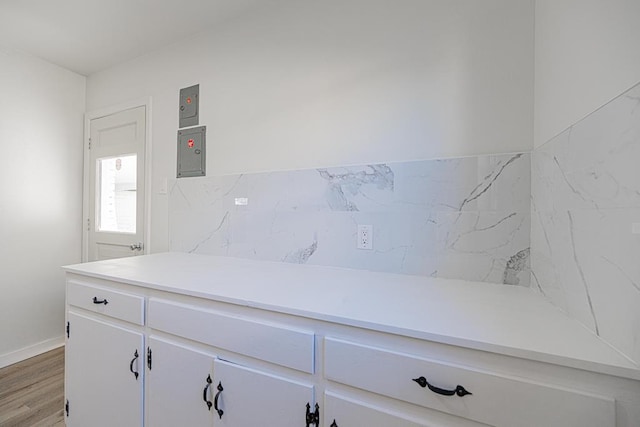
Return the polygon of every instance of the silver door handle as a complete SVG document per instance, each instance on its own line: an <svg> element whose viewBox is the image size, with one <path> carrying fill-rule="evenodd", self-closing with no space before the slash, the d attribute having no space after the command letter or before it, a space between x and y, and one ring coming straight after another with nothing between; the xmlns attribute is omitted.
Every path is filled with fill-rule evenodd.
<svg viewBox="0 0 640 427"><path fill-rule="evenodd" d="M139 242L135 244L131 244L130 247L131 250L136 250L141 251L143 248L143 243Z"/></svg>

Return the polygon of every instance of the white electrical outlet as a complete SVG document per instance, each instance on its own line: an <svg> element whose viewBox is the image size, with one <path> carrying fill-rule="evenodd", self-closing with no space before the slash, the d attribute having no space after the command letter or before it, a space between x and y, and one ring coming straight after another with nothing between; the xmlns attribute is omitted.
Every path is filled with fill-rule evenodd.
<svg viewBox="0 0 640 427"><path fill-rule="evenodd" d="M373 229L372 225L358 225L357 240L357 249L372 250L373 248Z"/></svg>

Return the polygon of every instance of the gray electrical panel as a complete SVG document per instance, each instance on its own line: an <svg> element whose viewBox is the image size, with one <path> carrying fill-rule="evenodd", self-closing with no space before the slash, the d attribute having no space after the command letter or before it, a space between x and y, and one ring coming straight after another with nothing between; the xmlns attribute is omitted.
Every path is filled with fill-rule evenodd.
<svg viewBox="0 0 640 427"><path fill-rule="evenodd" d="M199 121L199 85L195 85L180 90L179 120L179 128L198 125Z"/></svg>
<svg viewBox="0 0 640 427"><path fill-rule="evenodd" d="M177 178L187 177L204 176L206 175L205 169L206 163L205 149L206 145L206 126L202 126L178 131L177 144Z"/></svg>

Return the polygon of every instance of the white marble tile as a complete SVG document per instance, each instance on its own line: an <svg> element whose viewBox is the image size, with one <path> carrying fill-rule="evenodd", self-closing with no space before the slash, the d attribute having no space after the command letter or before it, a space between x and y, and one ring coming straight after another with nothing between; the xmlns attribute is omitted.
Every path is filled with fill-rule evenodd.
<svg viewBox="0 0 640 427"><path fill-rule="evenodd" d="M382 164L357 167L318 169L319 176L324 180L326 187L324 197L331 210L336 211L379 211L393 203L394 189L394 170L388 165Z"/></svg>
<svg viewBox="0 0 640 427"><path fill-rule="evenodd" d="M478 205L476 210L483 211L503 211L530 212L531 178L531 155L527 153L517 153L508 155L478 156L478 182L480 186L471 197L474 197L484 191L484 195L477 196Z"/></svg>
<svg viewBox="0 0 640 427"><path fill-rule="evenodd" d="M640 169L635 165L640 156L640 84L584 119L534 152L532 156L532 200L531 255L533 287L546 295L549 299L630 358L640 363L640 264L640 236L632 234L632 224L640 222Z"/></svg>
<svg viewBox="0 0 640 427"><path fill-rule="evenodd" d="M631 233L631 222L640 220L640 209L611 209L607 210L586 210L568 211L558 214L535 214L532 230L532 270L543 291L551 301L569 313L615 347L635 360L640 360L640 271L638 256L640 249L640 237Z"/></svg>
<svg viewBox="0 0 640 427"><path fill-rule="evenodd" d="M379 213L363 212L338 212L329 214L325 218L326 228L319 233L319 239L323 239L318 251L318 257L310 262L317 264L389 272L401 272L404 267L408 253L413 249L413 222L418 219L409 214L400 215L383 212ZM372 225L373 233L373 250L357 250L357 224L365 224Z"/></svg>
<svg viewBox="0 0 640 427"><path fill-rule="evenodd" d="M404 255L403 261L399 272L402 273L438 277L439 264L440 260L438 256L440 250L437 238L438 234L437 219L437 212L430 212L428 213L418 213L405 223L404 226L407 231L408 235L405 241L408 249ZM404 221L406 218L395 218L399 221ZM401 246L397 242L396 247Z"/></svg>
<svg viewBox="0 0 640 427"><path fill-rule="evenodd" d="M225 247L230 244L231 236L231 213L243 208L239 206L235 206L233 197L228 196L234 192L244 192L238 189L246 188L247 184L246 176L241 175L199 179L182 179L172 182L170 186L169 225L170 249L174 251L205 253L214 253L212 248Z"/></svg>
<svg viewBox="0 0 640 427"><path fill-rule="evenodd" d="M248 191L247 195L249 206L252 211L303 211L310 212L331 210L325 198L326 184L319 174L317 170L288 171L252 174L248 175Z"/></svg>
<svg viewBox="0 0 640 427"><path fill-rule="evenodd" d="M458 211L464 199L473 189L477 184L477 158L473 157L401 163L392 165L396 177L395 187L394 208L400 211L410 210L421 211Z"/></svg>
<svg viewBox="0 0 640 427"><path fill-rule="evenodd" d="M504 225L514 226L513 217L524 218L528 217L530 162L529 154L500 155L296 171L290 171L178 180L172 182L170 196L170 238L172 250L280 261L327 265L383 271L528 285L529 281L525 272L528 243L519 239L511 246L504 241L515 232ZM460 239L466 246L471 240L471 231L461 227L466 221L458 222L440 214L464 211L462 218L474 218L487 225L487 229L473 233L474 244L483 249L461 255L457 247L447 252L442 236L444 226L462 234ZM368 251L355 249L357 224L371 224L374 228L374 250ZM489 224L504 208L510 217L496 227Z"/></svg>
<svg viewBox="0 0 640 427"><path fill-rule="evenodd" d="M246 194L248 189L248 175L229 175L204 178L186 178L174 180L170 183L170 211L176 212L181 211L189 211L209 208L214 206L218 206L227 209L233 208L234 204L234 200L232 194Z"/></svg>
<svg viewBox="0 0 640 427"><path fill-rule="evenodd" d="M532 192L537 209L541 210L626 208L640 207L640 169L637 165L640 154L640 85L628 92L592 114L543 146L533 152L533 161L534 178Z"/></svg>
<svg viewBox="0 0 640 427"><path fill-rule="evenodd" d="M617 348L635 360L640 361L640 236L631 234L631 224L640 220L640 209L613 209L601 211L589 210L573 212L574 237L579 260L586 281L591 293L591 298L600 336Z"/></svg>
<svg viewBox="0 0 640 427"><path fill-rule="evenodd" d="M262 211L249 211L245 214L233 216L237 217L233 231L232 244L229 251L229 255L238 257L287 262L306 263L315 255L319 242L317 230L323 226L319 221L304 221L304 219L318 214L303 214L296 212Z"/></svg>
<svg viewBox="0 0 640 427"><path fill-rule="evenodd" d="M556 273L554 258L554 249L556 244L555 240L556 234L552 232L553 220L552 214L543 212L533 211L531 219L531 232L530 236L531 252L531 287L544 295L562 309L568 312L567 303L561 282Z"/></svg>
<svg viewBox="0 0 640 427"><path fill-rule="evenodd" d="M218 209L205 210L193 211L192 213L180 215L176 221L174 216L170 216L170 221L173 220L171 227L170 240L170 246L172 251L176 251L192 253L203 253L221 255L226 255L226 252L221 252L222 248L228 248L231 243L231 213L228 211L222 211Z"/></svg>
<svg viewBox="0 0 640 427"><path fill-rule="evenodd" d="M470 157L463 158L392 164L396 179L395 186L395 207L399 210L415 209L425 211L485 211L510 210L522 212L529 211L530 185L530 155L526 153Z"/></svg>
<svg viewBox="0 0 640 427"><path fill-rule="evenodd" d="M534 288L538 288L555 304L570 314L593 331L597 332L597 322L595 314L592 308L590 284L584 280L583 266L580 260L580 247L576 247L575 228L571 226L574 216L568 211L553 213L537 212L533 214L531 239L532 249L532 275L534 282Z"/></svg>
<svg viewBox="0 0 640 427"><path fill-rule="evenodd" d="M437 220L438 230L438 277L451 278L528 286L530 281L529 256L529 245L530 217L529 213L507 212L458 212L456 213L440 213Z"/></svg>
<svg viewBox="0 0 640 427"><path fill-rule="evenodd" d="M387 211L402 212L413 210L422 211L474 211L479 210L488 211L510 209L520 211L528 211L529 196L530 154L525 154L470 157L456 159L434 160L310 170L275 172L201 179L201 185L187 181L177 188L185 193L185 198L198 206L198 199L213 203L223 196L232 201L236 197L245 197L252 210L305 211L318 211L323 210L373 212Z"/></svg>

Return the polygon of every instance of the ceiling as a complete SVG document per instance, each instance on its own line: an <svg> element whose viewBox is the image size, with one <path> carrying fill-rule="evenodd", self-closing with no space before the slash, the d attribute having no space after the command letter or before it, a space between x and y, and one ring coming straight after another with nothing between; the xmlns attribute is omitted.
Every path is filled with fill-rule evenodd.
<svg viewBox="0 0 640 427"><path fill-rule="evenodd" d="M277 0L0 0L0 48L25 52L83 75L88 75L150 52L204 30L233 19L254 9L271 5Z"/></svg>

